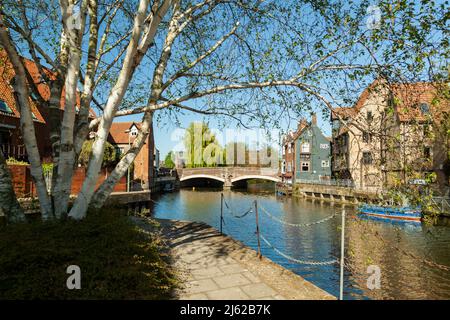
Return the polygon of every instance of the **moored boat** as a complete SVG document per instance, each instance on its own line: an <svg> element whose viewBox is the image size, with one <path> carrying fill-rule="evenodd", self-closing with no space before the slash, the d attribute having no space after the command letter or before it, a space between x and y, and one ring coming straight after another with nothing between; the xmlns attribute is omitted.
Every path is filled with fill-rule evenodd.
<svg viewBox="0 0 450 320"><path fill-rule="evenodd" d="M358 207L358 211L359 213L380 218L387 219L403 220L415 222L421 222L422 214L420 208L404 207L379 206L373 205L365 204Z"/></svg>

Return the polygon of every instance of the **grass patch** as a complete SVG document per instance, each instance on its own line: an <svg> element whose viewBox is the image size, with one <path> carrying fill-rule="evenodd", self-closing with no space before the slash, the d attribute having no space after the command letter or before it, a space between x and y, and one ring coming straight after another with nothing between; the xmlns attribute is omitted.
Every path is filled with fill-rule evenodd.
<svg viewBox="0 0 450 320"><path fill-rule="evenodd" d="M37 221L4 226L0 226L0 299L169 299L177 283L164 257L163 250L155 236L141 232L121 210L104 210L97 213L91 213L82 221L55 221L47 222ZM66 286L67 278L71 275L66 272L68 265L78 265L81 269L81 290L69 290Z"/></svg>

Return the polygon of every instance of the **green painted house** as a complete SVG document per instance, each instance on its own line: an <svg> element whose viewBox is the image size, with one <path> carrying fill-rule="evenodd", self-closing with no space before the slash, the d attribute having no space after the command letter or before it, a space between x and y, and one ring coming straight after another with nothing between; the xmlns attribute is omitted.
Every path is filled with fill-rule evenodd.
<svg viewBox="0 0 450 320"><path fill-rule="evenodd" d="M299 182L302 180L328 180L331 176L331 154L330 139L325 136L317 125L316 115L312 115L312 121L306 126L305 126L297 138L295 142L295 182Z"/></svg>

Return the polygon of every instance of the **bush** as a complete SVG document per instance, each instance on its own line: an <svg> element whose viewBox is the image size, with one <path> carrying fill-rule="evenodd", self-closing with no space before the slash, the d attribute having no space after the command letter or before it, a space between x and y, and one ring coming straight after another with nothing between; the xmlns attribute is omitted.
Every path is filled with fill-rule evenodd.
<svg viewBox="0 0 450 320"><path fill-rule="evenodd" d="M103 157L102 167L109 167L114 165L118 162L118 158L116 154L116 150L114 146L108 142L105 142ZM95 139L91 139L84 142L82 149L79 156L78 163L84 166L87 166L89 162L92 151L93 144Z"/></svg>
<svg viewBox="0 0 450 320"><path fill-rule="evenodd" d="M156 238L141 231L132 223L128 217L118 211L109 210L109 212L91 213L84 221L62 221L22 223L0 227L0 299L169 299L176 283L167 263L163 260L160 247ZM70 275L65 272L69 265L78 265L81 269L81 290L68 290L65 284Z"/></svg>
<svg viewBox="0 0 450 320"><path fill-rule="evenodd" d="M26 166L30 164L27 162L18 160L12 157L9 157L6 161L7 164L10 165L24 165Z"/></svg>

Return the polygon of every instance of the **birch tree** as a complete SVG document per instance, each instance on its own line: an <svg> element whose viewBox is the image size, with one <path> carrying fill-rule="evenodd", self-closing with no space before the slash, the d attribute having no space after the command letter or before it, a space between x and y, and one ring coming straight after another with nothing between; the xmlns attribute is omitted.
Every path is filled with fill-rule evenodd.
<svg viewBox="0 0 450 320"><path fill-rule="evenodd" d="M150 134L151 147L154 121L176 121L179 114L187 112L231 118L242 125L279 126L283 117L293 118L313 108L321 108L326 115L332 107L352 103L359 90L381 73L394 76L424 77L433 79L442 74L442 59L446 44L445 14L438 14L441 5L423 1L417 5L401 0L394 7L387 1L379 1L379 14L371 15L369 1L326 1L194 0L109 0L100 2L96 0L18 1L5 0L1 8L1 41L16 72L17 102L21 110L25 142L32 167L32 173L39 190L39 199L44 217L70 217L78 220L85 216L89 207L96 208L102 207L118 180L126 173ZM131 147L101 186L95 190L106 141L114 118L142 113L141 128ZM54 170L52 189L48 196L40 171L40 158L36 150L31 115L27 103L30 92L37 94L39 102L49 107L51 118L51 135ZM95 137L85 180L73 206L69 209L70 184L77 157L90 130ZM50 99L41 96L20 58L19 53L35 62L50 92ZM89 109L94 106L99 106L98 117L89 121ZM58 114L62 96L64 101L64 115L61 120ZM432 28L435 32L432 37L426 37ZM418 65L416 56L423 58Z"/></svg>

